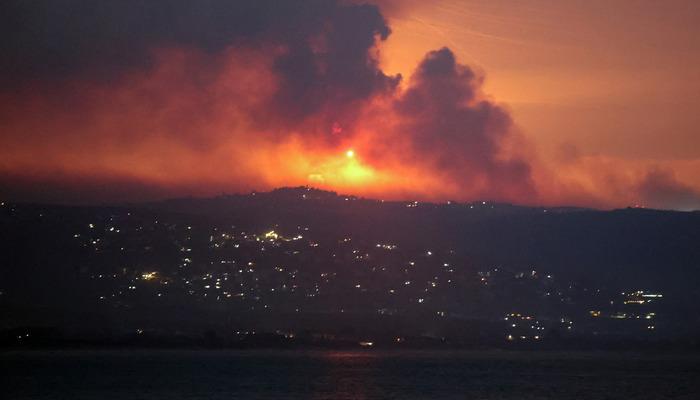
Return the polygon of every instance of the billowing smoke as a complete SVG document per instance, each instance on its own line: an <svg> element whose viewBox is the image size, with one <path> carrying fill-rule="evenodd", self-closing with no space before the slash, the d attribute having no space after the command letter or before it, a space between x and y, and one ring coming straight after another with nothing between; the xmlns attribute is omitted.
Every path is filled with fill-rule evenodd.
<svg viewBox="0 0 700 400"><path fill-rule="evenodd" d="M505 140L509 139L512 131L512 122L508 113L502 108L490 101L484 99L480 92L481 80L469 67L457 64L453 53L446 47L428 54L418 67L407 89L394 103L394 109L397 116L397 130L410 141L413 148L412 158L428 158L436 170L448 173L449 177L476 198L509 198L524 201L532 199L534 193L529 164L523 159L505 156L502 147Z"/></svg>
<svg viewBox="0 0 700 400"><path fill-rule="evenodd" d="M171 0L98 2L87 0L43 0L35 1L9 0L0 4L0 33L4 39L1 44L0 83L5 88L21 87L31 82L44 88L51 83L76 80L104 82L118 80L126 74L156 68L158 49L181 49L198 50L205 59L191 71L193 80L206 80L208 74L220 73L212 63L219 54L237 48L252 48L265 51L273 58L271 70L279 82L269 106L275 106L273 121L292 123L321 112L340 112L377 93L394 90L400 78L386 76L379 68L375 54L370 52L378 40L385 40L391 31L377 7L369 5L344 5L332 0L307 0L299 2L264 0L207 0L203 1ZM260 120L270 122L270 112ZM245 58L247 54L236 54L236 58Z"/></svg>
<svg viewBox="0 0 700 400"><path fill-rule="evenodd" d="M700 209L700 193L692 188L678 181L672 172L658 168L654 168L649 170L642 180L638 183L637 188L641 199L645 199L649 207L660 208L665 208L683 210L696 210Z"/></svg>
<svg viewBox="0 0 700 400"><path fill-rule="evenodd" d="M483 199L530 203L572 199L550 189L557 186L543 179L537 159L526 152L508 112L482 93L483 76L458 62L447 47L428 53L408 79L385 74L380 67L381 43L390 36L390 27L377 6L332 0L279 1L271 0L132 0L114 1L68 0L6 0L0 6L0 130L0 195L44 201L101 200L128 200L181 195L204 195L305 184L380 198ZM590 196L578 196L585 191L564 189L586 202Z"/></svg>

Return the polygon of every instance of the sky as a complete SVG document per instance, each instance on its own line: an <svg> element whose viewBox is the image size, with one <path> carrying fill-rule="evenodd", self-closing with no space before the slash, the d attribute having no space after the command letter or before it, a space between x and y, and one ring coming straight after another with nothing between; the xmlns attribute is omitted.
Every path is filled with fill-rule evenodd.
<svg viewBox="0 0 700 400"><path fill-rule="evenodd" d="M328 0L289 1L247 0L93 2L86 0L7 0L0 7L0 147L0 198L11 200L85 204L213 195L304 185L375 198L444 201L492 200L535 205L572 205L605 208L637 206L686 210L700 208L700 113L700 5L693 1L452 1L381 0L376 4Z"/></svg>

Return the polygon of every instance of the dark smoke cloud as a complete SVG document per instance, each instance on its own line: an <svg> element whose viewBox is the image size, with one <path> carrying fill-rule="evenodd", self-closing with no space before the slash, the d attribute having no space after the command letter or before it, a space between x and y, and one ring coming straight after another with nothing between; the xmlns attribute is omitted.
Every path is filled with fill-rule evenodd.
<svg viewBox="0 0 700 400"><path fill-rule="evenodd" d="M80 0L7 0L0 3L0 35L4 38L0 44L0 86L9 88L31 81L44 82L48 80L79 78L101 81L116 79L128 71L152 67L154 62L153 49L173 47L190 47L213 55L231 46L256 46L265 45L278 48L279 53L273 65L282 85L275 101L278 116L287 116L286 123L361 100L377 93L393 90L400 78L387 76L377 67L377 60L370 51L377 41L386 39L391 31L376 6L344 4L334 0L282 1L268 0L130 0L108 1Z"/></svg>
<svg viewBox="0 0 700 400"><path fill-rule="evenodd" d="M700 193L692 188L678 181L675 176L671 171L655 168L648 171L646 175L636 187L640 196L650 207L684 210L700 210Z"/></svg>
<svg viewBox="0 0 700 400"><path fill-rule="evenodd" d="M365 176L376 177L371 193L442 199L490 199L526 203L565 201L589 205L596 196L603 198L596 205L619 205L619 199L636 197L651 207L700 208L700 194L663 170L650 170L641 182L614 173L616 165L587 159L572 146L563 149L559 164L573 180L567 182L554 171L545 171L537 159L520 151L517 132L508 111L482 94L483 76L461 64L447 47L427 54L408 81L383 73L378 63L378 46L392 33L378 7L344 0L99 0L7 0L0 2L0 166L0 192L58 199L64 187L81 198L98 193L101 179L121 189L104 197L125 199L165 195L210 194L268 188L274 185L309 183L309 175L324 176L329 188L363 194ZM349 170L361 184L334 187L333 176L343 176L333 159L352 146L357 152L356 160L364 169ZM54 189L42 194L38 184ZM399 5L391 0L381 4Z"/></svg>
<svg viewBox="0 0 700 400"><path fill-rule="evenodd" d="M290 132L307 136L316 147L310 152L337 151L332 147L349 141L361 131L375 135L366 142L401 141L408 151L398 156L404 164L419 168L423 174L453 188L450 193L463 198L484 198L528 202L536 195L526 160L503 153L503 143L512 136L512 122L507 112L481 95L482 78L456 61L452 52L445 48L428 54L404 89L399 87L401 76L387 76L378 66L377 44L390 36L390 29L377 6L332 0L283 1L271 0L131 0L109 1L79 0L7 0L0 5L0 34L4 39L0 48L0 94L17 118L7 115L10 126L45 148L53 136L71 137L70 143L110 153L109 160L119 160L119 151L159 148L152 143L146 148L146 139L165 136L175 144L183 144L192 158L207 157L207 153L235 141L243 149L253 136L274 137L282 142ZM361 120L375 104L392 127L383 132ZM367 159L377 169L388 167L380 159L397 158L395 150L386 146L384 153ZM144 160L133 168L143 175L157 169ZM239 84L246 79L270 80L270 86ZM17 89L30 94L21 102L7 95ZM256 88L274 87L257 102ZM220 92L230 79L237 80L229 94ZM249 66L259 63L262 73L257 76ZM229 75L239 70L247 75L238 79ZM32 122L31 115L41 115L41 121ZM125 164L112 161L120 170Z"/></svg>
<svg viewBox="0 0 700 400"><path fill-rule="evenodd" d="M395 109L400 118L399 131L408 136L416 149L415 155L432 157L441 171L450 171L452 179L463 185L472 185L480 190L478 195L493 198L532 198L534 187L530 177L530 167L526 161L515 157L504 157L501 145L512 134L512 121L507 111L490 101L483 99L480 92L482 81L469 67L458 64L453 53L447 47L427 54L412 77L409 88L395 104Z"/></svg>
<svg viewBox="0 0 700 400"><path fill-rule="evenodd" d="M301 40L289 44L289 53L281 57L276 63L276 70L286 77L283 83L283 89L278 98L278 103L285 106L286 114L295 117L305 117L320 110L340 114L340 110L351 109L357 106L356 102L366 99L378 93L391 93L400 82L400 76L390 77L384 74L379 68L377 58L368 51L374 47L377 39L384 40L390 35L390 29L377 7L369 5L353 5L336 8L329 13L325 21ZM352 122L345 120L341 122L347 123ZM344 119L339 115L336 119Z"/></svg>

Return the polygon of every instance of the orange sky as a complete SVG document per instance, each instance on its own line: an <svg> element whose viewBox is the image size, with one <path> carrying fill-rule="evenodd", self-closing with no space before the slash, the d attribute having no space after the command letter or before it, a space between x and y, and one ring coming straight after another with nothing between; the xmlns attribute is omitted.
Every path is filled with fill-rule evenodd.
<svg viewBox="0 0 700 400"><path fill-rule="evenodd" d="M533 141L544 161L557 164L573 152L580 157L597 157L616 162L620 168L631 168L651 164L672 168L679 179L700 189L700 46L700 2L689 0L651 1L511 1L438 0L429 2L409 0L390 2L386 7L393 33L383 48L383 66L390 72L409 72L426 51L445 45L455 51L461 61L482 69L487 77L484 90L510 109L517 124L526 136Z"/></svg>
<svg viewBox="0 0 700 400"><path fill-rule="evenodd" d="M384 41L377 35L382 23L370 8L359 14L342 6L327 12L345 36L334 43L334 27L323 25L302 38L324 87L311 81L291 98L283 97L297 78L278 67L297 40L273 35L233 40L219 51L204 50L180 38L166 46L146 35L143 43L145 66L118 68L119 74L94 80L90 74L68 74L63 77L27 80L0 92L0 197L42 201L77 202L133 200L270 189L278 186L307 185L378 198L436 200L497 200L523 204L576 205L610 208L631 205L684 209L700 208L700 141L697 130L700 101L700 6L694 1L450 1L386 0L379 4L393 33ZM367 92L360 90L368 76L376 80ZM313 111L294 115L297 102ZM71 50L71 25L57 23L70 34L66 48ZM366 37L346 47L343 43L358 35ZM89 61L93 47L77 55ZM344 18L361 18L346 25ZM393 76L403 75L398 87ZM346 69L345 60L358 65Z"/></svg>

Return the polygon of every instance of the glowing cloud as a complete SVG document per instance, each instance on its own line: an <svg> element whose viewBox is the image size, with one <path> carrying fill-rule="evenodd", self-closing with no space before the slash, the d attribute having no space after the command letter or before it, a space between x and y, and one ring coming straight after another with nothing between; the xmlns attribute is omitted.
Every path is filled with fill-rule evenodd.
<svg viewBox="0 0 700 400"><path fill-rule="evenodd" d="M483 75L460 63L447 47L427 53L408 79L387 74L379 67L380 46L391 30L377 7L336 1L283 2L259 0L199 2L103 2L57 0L36 2L27 8L17 1L3 2L0 15L21 16L25 24L5 24L6 36L12 43L0 63L3 78L0 87L0 189L5 196L46 201L91 201L132 200L179 195L204 195L307 184L360 195L402 198L471 200L484 198L521 203L621 204L620 200L601 195L606 185L581 162L571 162L566 178L542 165L515 127L508 111L483 93ZM649 197L649 187L662 187L685 203L694 201L694 190L658 174L633 178L618 177L617 182L641 196Z"/></svg>

